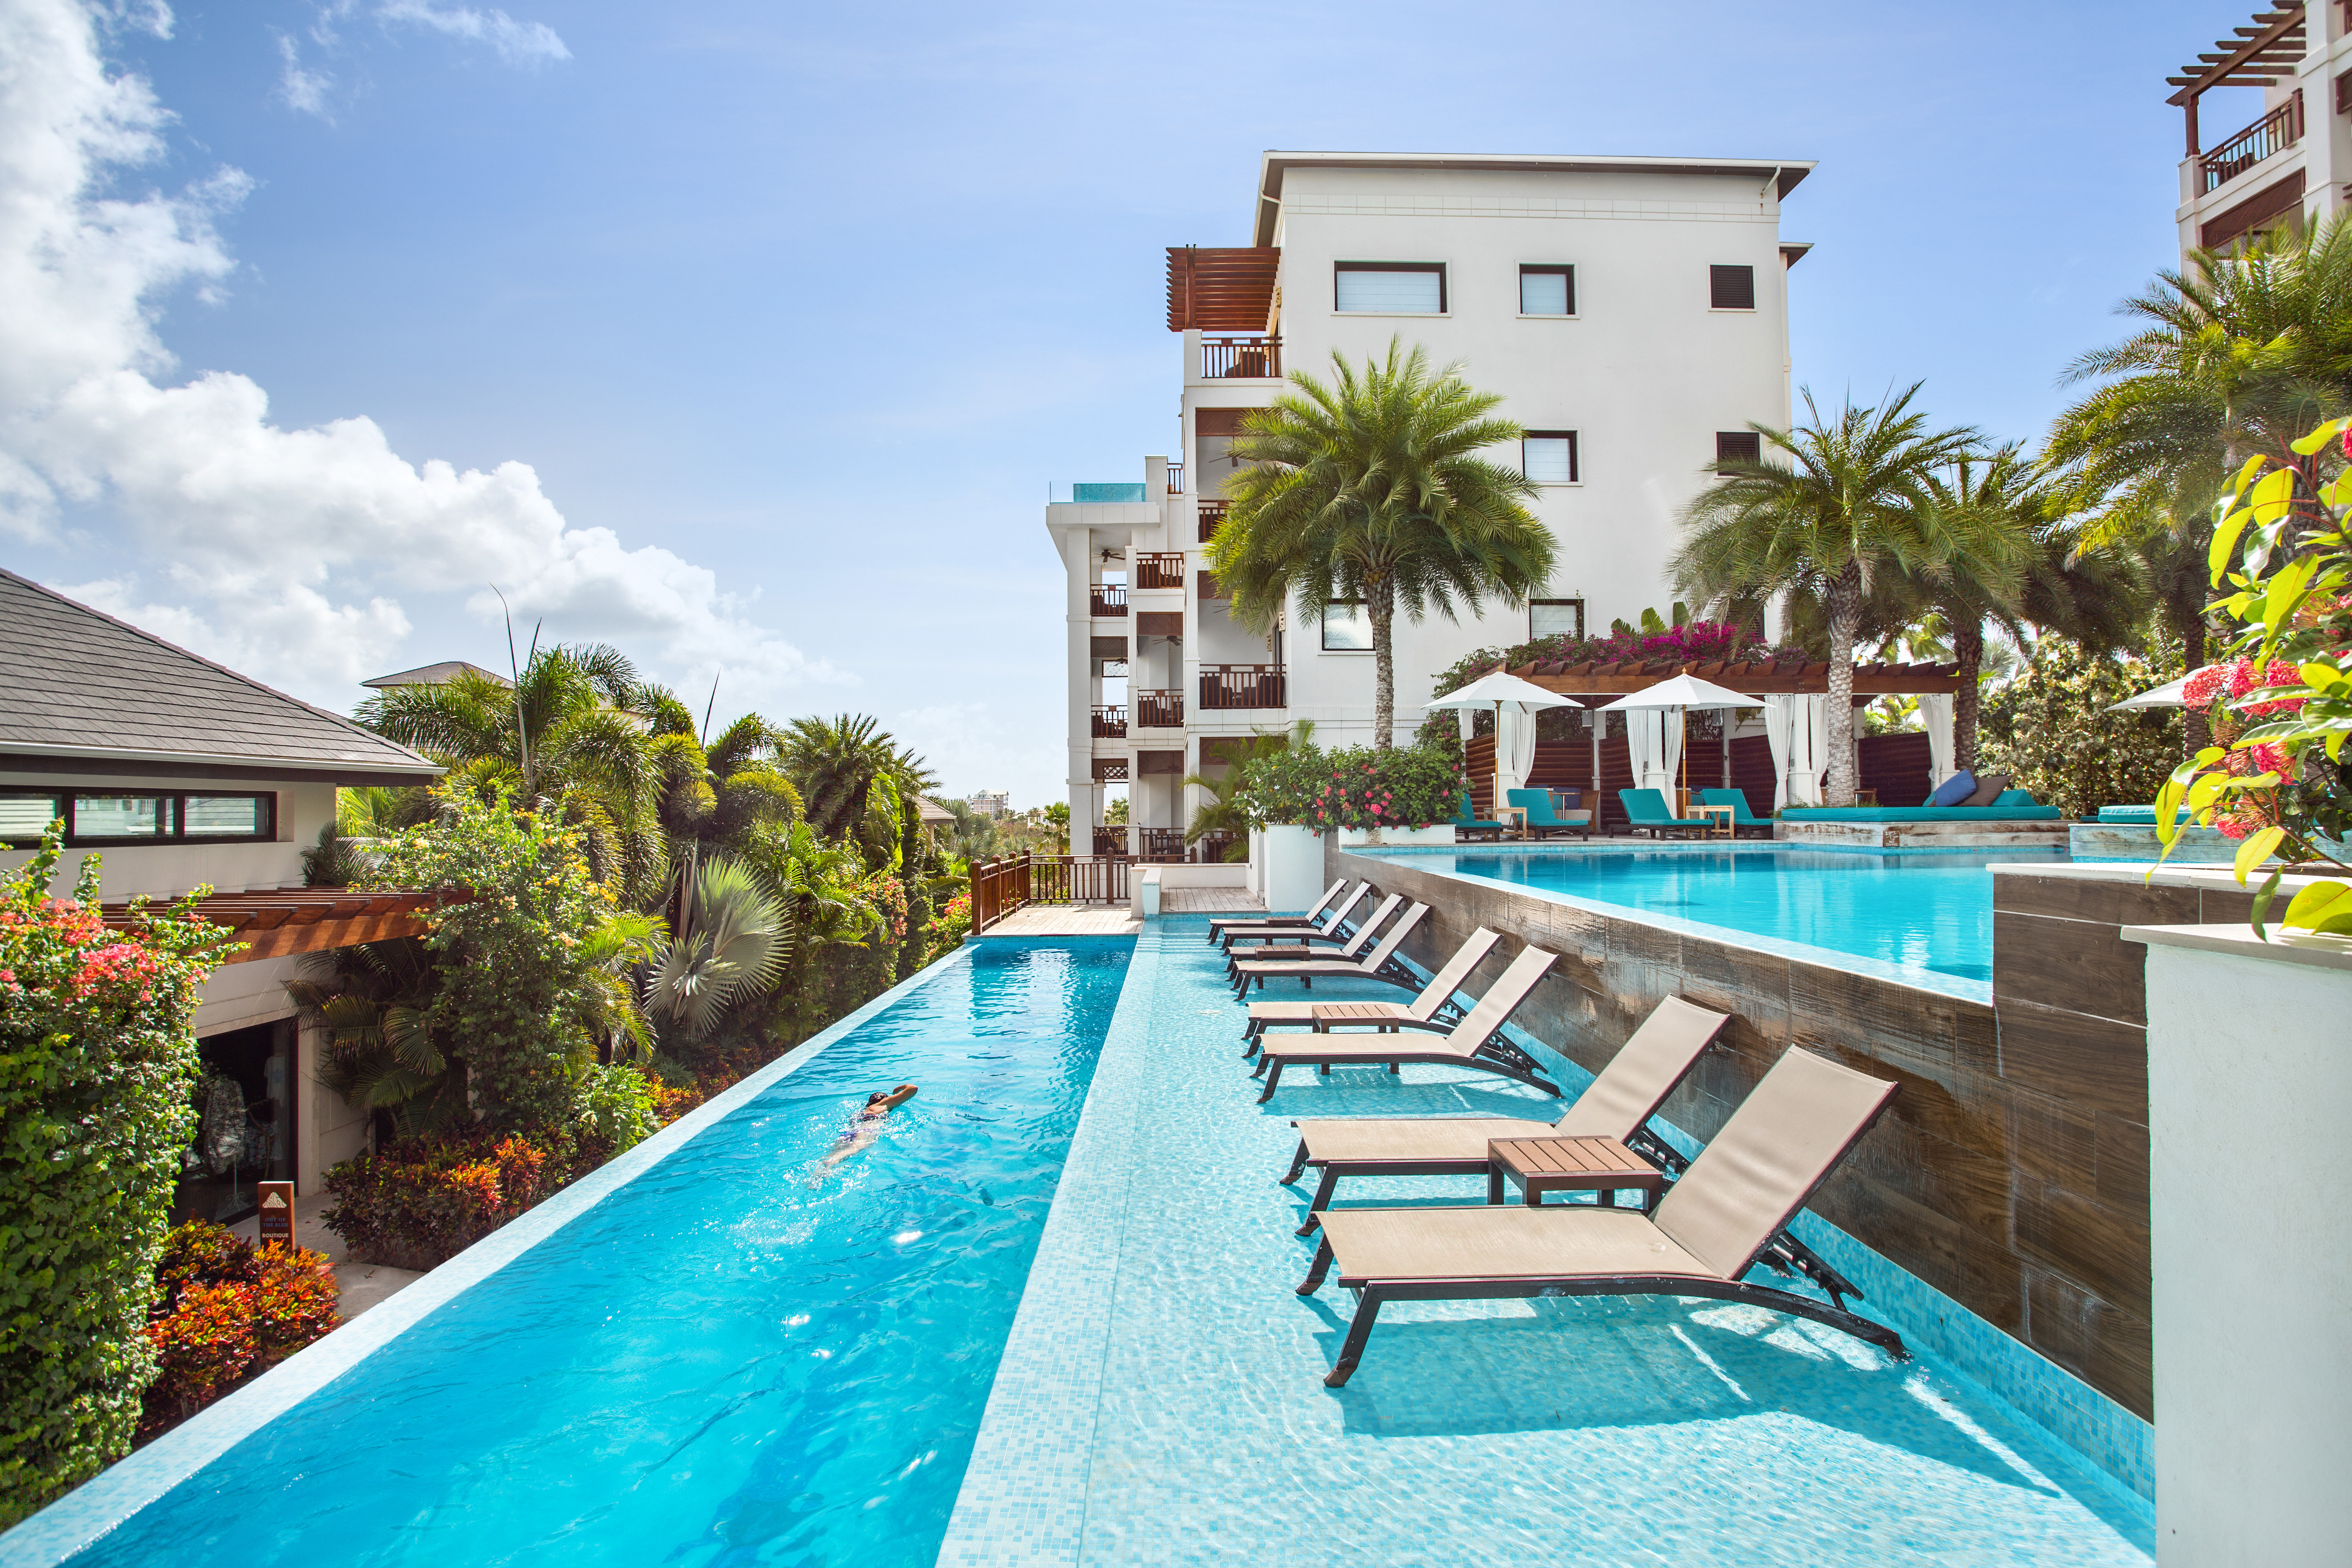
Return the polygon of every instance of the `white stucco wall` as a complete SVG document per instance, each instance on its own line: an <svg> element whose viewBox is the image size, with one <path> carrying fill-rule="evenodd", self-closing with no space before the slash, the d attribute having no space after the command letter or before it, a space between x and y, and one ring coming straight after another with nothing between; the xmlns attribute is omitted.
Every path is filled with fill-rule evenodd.
<svg viewBox="0 0 2352 1568"><path fill-rule="evenodd" d="M142 894L167 898L209 883L218 891L244 891L301 884L300 852L334 816L334 786L324 784L254 783L91 774L61 779L55 775L0 771L0 785L114 793L186 792L231 795L273 792L278 796L277 841L265 843L120 845L67 848L58 881L60 894L68 890L84 856L101 857L101 899L117 901ZM0 849L0 875L17 869L36 853L28 849Z"/></svg>

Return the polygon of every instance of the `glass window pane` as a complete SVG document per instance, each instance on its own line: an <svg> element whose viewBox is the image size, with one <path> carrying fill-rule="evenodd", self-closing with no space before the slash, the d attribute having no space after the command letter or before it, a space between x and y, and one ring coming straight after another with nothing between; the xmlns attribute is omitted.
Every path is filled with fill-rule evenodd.
<svg viewBox="0 0 2352 1568"><path fill-rule="evenodd" d="M1565 437L1531 437L1523 441L1524 471L1528 479L1538 483L1568 483L1575 480L1572 438Z"/></svg>
<svg viewBox="0 0 2352 1568"><path fill-rule="evenodd" d="M252 796L188 796L184 805L183 833L189 837L226 836L257 837L265 828L261 799Z"/></svg>
<svg viewBox="0 0 2352 1568"><path fill-rule="evenodd" d="M1535 601L1530 604L1530 639L1559 635L1579 637L1582 636L1582 605L1580 601Z"/></svg>
<svg viewBox="0 0 2352 1568"><path fill-rule="evenodd" d="M1408 271L1340 269L1338 275L1337 307L1341 311L1369 311L1392 313L1439 313L1441 307L1441 272L1433 268Z"/></svg>
<svg viewBox="0 0 2352 1568"><path fill-rule="evenodd" d="M52 822L63 814L60 797L41 795L0 795L0 839L37 839Z"/></svg>
<svg viewBox="0 0 2352 1568"><path fill-rule="evenodd" d="M1524 271L1520 278L1521 303L1520 310L1523 314L1568 314L1568 275L1563 272Z"/></svg>
<svg viewBox="0 0 2352 1568"><path fill-rule="evenodd" d="M76 795L74 808L76 836L87 838L116 837L131 838L162 837L169 828L169 798L148 795Z"/></svg>
<svg viewBox="0 0 2352 1568"><path fill-rule="evenodd" d="M1367 609L1362 605L1331 605L1325 609L1322 621L1322 647L1328 650L1367 650L1372 647L1371 628Z"/></svg>

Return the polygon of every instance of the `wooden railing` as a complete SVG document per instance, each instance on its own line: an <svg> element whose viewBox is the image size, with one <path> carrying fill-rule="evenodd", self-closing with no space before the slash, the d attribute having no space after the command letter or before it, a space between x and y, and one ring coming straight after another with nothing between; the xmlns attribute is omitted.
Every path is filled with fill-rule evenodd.
<svg viewBox="0 0 2352 1568"><path fill-rule="evenodd" d="M1128 604L1128 590L1125 584L1096 584L1090 586L1090 614L1095 616L1125 616L1129 614Z"/></svg>
<svg viewBox="0 0 2352 1568"><path fill-rule="evenodd" d="M1286 706L1286 679L1282 667L1272 665L1207 665L1202 667L1200 705L1203 710L1220 710L1279 708Z"/></svg>
<svg viewBox="0 0 2352 1568"><path fill-rule="evenodd" d="M1199 596L1204 603L1231 598L1231 592L1220 584L1215 574L1205 570L1197 574Z"/></svg>
<svg viewBox="0 0 2352 1568"><path fill-rule="evenodd" d="M1128 830L1123 826L1097 826L1092 830L1093 850L1096 857L1125 857L1128 853Z"/></svg>
<svg viewBox="0 0 2352 1568"><path fill-rule="evenodd" d="M1136 557L1136 576L1134 585L1139 589L1181 589L1183 585L1184 557L1181 552L1139 553Z"/></svg>
<svg viewBox="0 0 2352 1568"><path fill-rule="evenodd" d="M1228 503L1223 500L1202 500L1198 501L1198 542L1209 543L1224 521L1228 511Z"/></svg>
<svg viewBox="0 0 2352 1568"><path fill-rule="evenodd" d="M1241 336L1212 339L1202 340L1202 378L1279 379L1282 374L1279 336Z"/></svg>
<svg viewBox="0 0 2352 1568"><path fill-rule="evenodd" d="M1184 862L1186 852L1182 831L1179 829L1139 829L1140 858L1149 863L1164 864L1180 864Z"/></svg>
<svg viewBox="0 0 2352 1568"><path fill-rule="evenodd" d="M1125 707L1117 705L1098 706L1092 707L1091 734L1096 739L1124 739L1128 733L1128 714Z"/></svg>
<svg viewBox="0 0 2352 1568"><path fill-rule="evenodd" d="M1181 728L1183 723L1183 692L1180 689L1145 689L1132 692L1135 725L1142 729L1163 729Z"/></svg>
<svg viewBox="0 0 2352 1568"><path fill-rule="evenodd" d="M1213 831L1203 835L1192 847L1192 858L1200 864L1221 864L1225 862L1228 852L1242 836L1229 832Z"/></svg>
<svg viewBox="0 0 2352 1568"><path fill-rule="evenodd" d="M1184 468L1181 462L1172 462L1167 465L1166 472L1167 476L1166 482L1167 493L1173 495L1184 493L1183 480Z"/></svg>
<svg viewBox="0 0 2352 1568"><path fill-rule="evenodd" d="M1131 900L1130 862L1123 857L1034 856L1029 860L1033 903L1124 903Z"/></svg>
<svg viewBox="0 0 2352 1568"><path fill-rule="evenodd" d="M2210 193L2248 169L2300 141L2305 132L2303 92L2298 88L2289 99L2252 125L2200 157L2202 191Z"/></svg>
<svg viewBox="0 0 2352 1568"><path fill-rule="evenodd" d="M1031 900L1031 876L1030 857L1016 857L972 865L970 875L973 932L978 933Z"/></svg>

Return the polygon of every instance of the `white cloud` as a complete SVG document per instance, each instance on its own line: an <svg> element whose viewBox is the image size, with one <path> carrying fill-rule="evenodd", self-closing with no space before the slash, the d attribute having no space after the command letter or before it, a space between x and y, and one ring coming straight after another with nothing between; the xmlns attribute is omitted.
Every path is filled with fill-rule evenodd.
<svg viewBox="0 0 2352 1568"><path fill-rule="evenodd" d="M282 63L278 89L281 100L296 110L331 120L327 109L327 96L334 79L326 72L308 69L302 65L299 47L291 37L280 33L278 39Z"/></svg>
<svg viewBox="0 0 2352 1568"><path fill-rule="evenodd" d="M63 542L70 511L118 518L142 558L164 563L156 583L115 576L70 591L270 683L339 702L334 686L384 668L412 627L400 595L464 603L477 616L497 616L488 582L503 587L521 621L545 617L551 636L610 638L671 679L704 683L723 663L730 690L756 703L805 682L845 679L756 622L749 600L722 589L714 573L656 546L628 547L612 530L569 526L528 465L509 460L486 471L402 458L373 419L357 416L303 429L271 423L265 389L245 375L215 370L181 381L155 330L162 300L176 288L214 289L235 269L215 222L252 188L245 174L226 168L177 195L106 195L110 181L159 155L168 115L142 77L109 74L100 52L99 15L73 0L0 0L0 531L31 542Z"/></svg>
<svg viewBox="0 0 2352 1568"><path fill-rule="evenodd" d="M384 0L373 12L381 20L423 26L454 37L488 44L509 64L535 66L572 58L570 51L551 27L539 22L520 23L500 9L483 11L468 6L437 7L426 0Z"/></svg>

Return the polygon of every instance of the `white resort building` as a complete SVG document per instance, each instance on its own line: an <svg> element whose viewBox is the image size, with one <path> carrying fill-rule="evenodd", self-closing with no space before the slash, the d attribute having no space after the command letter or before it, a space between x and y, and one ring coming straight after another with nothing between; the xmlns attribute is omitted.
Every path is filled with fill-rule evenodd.
<svg viewBox="0 0 2352 1568"><path fill-rule="evenodd" d="M1360 362L1398 338L1507 399L1501 411L1529 432L1517 459L1543 489L1535 510L1559 540L1559 575L1530 605L1452 624L1440 616L1396 625L1397 732L1420 724L1432 678L1476 648L1607 626L1668 601L1664 568L1677 542L1676 513L1716 459L1756 451L1750 421L1786 426L1790 413L1786 272L1809 247L1781 237L1780 204L1813 164L1788 161L1268 152L1263 159L1246 247L1168 251L1168 329L1182 335L1182 378L1170 456L1146 456L1141 482L1074 483L1045 518L1067 574L1069 803L1073 825L1101 824L1107 785L1129 789L1129 827L1096 832L1095 851L1171 857L1195 803L1180 783L1251 735L1311 719L1321 744L1363 744L1372 739L1370 630L1360 611L1260 637L1233 623L1204 565L1241 419L1281 393L1287 371L1328 376L1334 352Z"/></svg>
<svg viewBox="0 0 2352 1568"><path fill-rule="evenodd" d="M2183 110L2186 144L2176 216L2182 255L2197 248L2221 250L2282 221L2314 227L2345 210L2352 185L2352 12L2341 4L2308 7L2298 4L2261 10L2166 80L2175 89L2166 101ZM2202 121L2203 95L2215 89L2261 88L2261 111L2241 129Z"/></svg>

